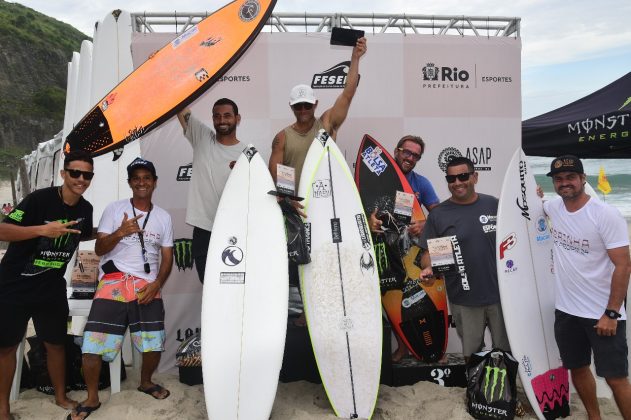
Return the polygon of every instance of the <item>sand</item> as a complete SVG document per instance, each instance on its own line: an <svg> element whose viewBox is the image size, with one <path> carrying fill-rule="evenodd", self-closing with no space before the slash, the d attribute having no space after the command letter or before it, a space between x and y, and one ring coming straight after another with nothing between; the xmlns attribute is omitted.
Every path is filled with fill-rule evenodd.
<svg viewBox="0 0 631 420"><path fill-rule="evenodd" d="M109 388L100 393L102 407L91 415L90 419L138 419L142 420L165 419L206 419L206 412L202 385L190 386L180 383L176 375L159 374L153 379L171 391L171 396L164 401L157 401L148 396L137 391L139 372L127 367L128 379L121 384L122 391L110 398ZM412 386L393 387L381 386L377 405L373 419L422 419L426 420L469 419L464 402L465 390L461 388L445 388L430 382L420 382ZM274 407L270 418L274 420L289 420L336 419L322 386L303 381L288 383L280 383L278 389ZM16 417L23 420L32 419L64 419L68 412L56 406L51 397L34 390L21 392L19 400L12 403L12 411ZM601 399L600 402L603 419L621 419L613 400ZM572 419L586 419L586 414L578 398L574 394L571 406ZM74 391L69 394L72 399L83 400L86 395L85 391ZM523 419L536 419L531 411ZM519 399L526 401L523 395Z"/></svg>
<svg viewBox="0 0 631 420"><path fill-rule="evenodd" d="M100 393L102 407L91 415L89 419L143 420L166 419L207 419L202 385L190 386L180 383L177 375L167 374L156 374L153 380L171 390L171 396L164 401L157 401L148 396L137 391L139 372L127 366L128 379L121 384L121 392L110 397L109 388ZM420 419L429 420L470 419L465 407L465 388L445 388L431 382L420 382L412 386L392 387L381 385L378 400L373 419L378 420ZM336 419L321 385L302 381L288 383L280 383L271 416L272 420L299 420ZM20 400L12 402L12 412L17 420L36 420L65 419L68 412L56 406L52 397L34 390L26 390L20 394ZM603 420L622 419L613 399L599 399ZM584 408L577 395L573 393L571 405L571 419L587 419ZM86 397L86 391L74 391L69 393L71 398L81 401ZM536 419L531 410L523 419ZM527 405L527 400L523 394L518 398ZM627 226L631 236L631 221Z"/></svg>

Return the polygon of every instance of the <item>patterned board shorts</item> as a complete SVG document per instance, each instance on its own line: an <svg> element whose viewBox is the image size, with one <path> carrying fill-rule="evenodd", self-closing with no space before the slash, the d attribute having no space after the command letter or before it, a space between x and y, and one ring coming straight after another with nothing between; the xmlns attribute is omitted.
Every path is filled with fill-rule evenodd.
<svg viewBox="0 0 631 420"><path fill-rule="evenodd" d="M160 291L149 304L140 305L137 300L138 296L138 290L149 284L146 280L127 274L118 272L104 275L100 281L91 308L87 323L84 330L82 353L101 355L105 361L109 362L115 359L120 351L124 335L128 325L130 330L132 342L135 348L140 352L164 351L165 336L164 325L164 309Z"/></svg>

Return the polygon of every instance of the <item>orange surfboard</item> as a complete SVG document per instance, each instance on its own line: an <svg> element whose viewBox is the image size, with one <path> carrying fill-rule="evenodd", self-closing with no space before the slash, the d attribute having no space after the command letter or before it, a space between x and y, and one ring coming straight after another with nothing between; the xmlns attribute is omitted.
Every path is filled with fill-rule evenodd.
<svg viewBox="0 0 631 420"><path fill-rule="evenodd" d="M139 138L170 118L210 88L238 59L254 40L271 14L277 0L237 0L226 5L180 35L153 55L118 85L87 113L68 135L64 147L66 153L79 149L88 151L94 156L105 154Z"/></svg>
<svg viewBox="0 0 631 420"><path fill-rule="evenodd" d="M414 194L408 181L392 156L374 139L366 134L361 143L358 153L355 169L355 178L366 214L371 214L375 208L379 209L378 214L388 214L393 215L387 224L391 233L373 235L375 250L379 271L382 296L382 304L393 329L414 356L427 362L435 362L443 356L447 345L448 315L446 293L444 280L436 280L431 287L419 283L421 249L409 241L401 245L401 233L410 220L426 220L418 200L414 198L411 218L394 215L395 196L397 191ZM393 240L388 241L385 235L395 235Z"/></svg>

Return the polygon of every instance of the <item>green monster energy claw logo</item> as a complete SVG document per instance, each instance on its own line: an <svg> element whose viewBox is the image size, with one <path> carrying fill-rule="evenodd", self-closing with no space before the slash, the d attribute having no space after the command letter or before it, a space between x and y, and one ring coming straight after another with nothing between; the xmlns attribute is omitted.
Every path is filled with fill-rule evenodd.
<svg viewBox="0 0 631 420"><path fill-rule="evenodd" d="M374 248L377 264L379 274L382 274L389 266L388 260L386 252L385 243L382 242L374 244Z"/></svg>
<svg viewBox="0 0 631 420"><path fill-rule="evenodd" d="M174 240L174 259L179 271L193 268L192 245L192 239L184 238Z"/></svg>
<svg viewBox="0 0 631 420"><path fill-rule="evenodd" d="M507 374L506 369L495 367L486 366L485 369L486 372L484 382L484 396L487 400L487 403L489 403L500 400L503 394L504 390L504 386L506 375ZM496 388L498 384L498 380L501 376L500 382L499 393L497 394L497 398L494 398ZM489 386L491 382L490 390L490 394L488 394Z"/></svg>
<svg viewBox="0 0 631 420"><path fill-rule="evenodd" d="M53 244L53 248L56 249L64 249L68 243L70 238L70 233L66 233L54 239ZM68 222L68 220L66 219L59 219L58 222L63 224Z"/></svg>

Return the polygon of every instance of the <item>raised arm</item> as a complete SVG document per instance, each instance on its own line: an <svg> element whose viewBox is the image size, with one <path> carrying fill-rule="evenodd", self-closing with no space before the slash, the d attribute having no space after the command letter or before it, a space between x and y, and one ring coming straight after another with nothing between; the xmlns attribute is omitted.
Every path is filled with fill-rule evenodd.
<svg viewBox="0 0 631 420"><path fill-rule="evenodd" d="M188 127L188 123L191 113L190 109L188 108L189 107L185 108L177 114L178 120L180 123L182 127L184 132L186 132Z"/></svg>
<svg viewBox="0 0 631 420"><path fill-rule="evenodd" d="M346 84L342 92L338 97L332 107L323 113L322 120L326 131L335 139L337 131L346 118L351 103L356 91L359 80L359 60L364 55L367 50L367 39L363 37L358 40L356 45L353 49L349 71L347 77Z"/></svg>

